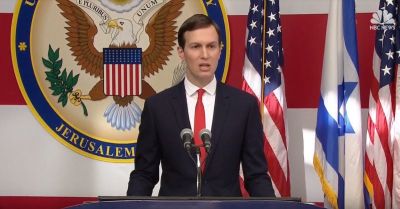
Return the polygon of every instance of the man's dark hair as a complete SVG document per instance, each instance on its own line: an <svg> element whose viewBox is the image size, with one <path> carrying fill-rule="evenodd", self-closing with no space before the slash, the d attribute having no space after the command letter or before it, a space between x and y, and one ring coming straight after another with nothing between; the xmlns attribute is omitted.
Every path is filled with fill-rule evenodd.
<svg viewBox="0 0 400 209"><path fill-rule="evenodd" d="M218 42L221 43L220 30L217 24L209 17L203 14L195 14L183 22L183 23L179 29L178 34L178 45L183 49L186 41L184 37L184 33L188 31L193 31L197 29L206 28L210 26L212 26L215 28L218 35Z"/></svg>

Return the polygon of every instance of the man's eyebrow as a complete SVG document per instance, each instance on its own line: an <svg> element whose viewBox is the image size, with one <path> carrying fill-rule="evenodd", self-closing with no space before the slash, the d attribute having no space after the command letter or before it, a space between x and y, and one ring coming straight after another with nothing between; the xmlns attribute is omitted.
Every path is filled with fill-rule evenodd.
<svg viewBox="0 0 400 209"><path fill-rule="evenodd" d="M210 42L204 44L206 45L215 44L218 44L218 41L214 41ZM190 44L188 45L200 44L200 45L203 43L197 42L192 42L187 44Z"/></svg>

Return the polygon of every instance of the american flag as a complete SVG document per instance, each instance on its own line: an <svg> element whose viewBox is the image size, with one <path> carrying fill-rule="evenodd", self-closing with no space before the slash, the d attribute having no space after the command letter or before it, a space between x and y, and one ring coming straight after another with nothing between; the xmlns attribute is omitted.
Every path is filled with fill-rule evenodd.
<svg viewBox="0 0 400 209"><path fill-rule="evenodd" d="M243 72L244 81L242 89L256 96L260 103L265 140L264 147L265 156L267 160L269 172L273 183L276 196L281 196L285 197L290 196L290 179L288 157L288 141L285 118L286 104L282 69L283 61L283 57L279 6L279 0L251 0L248 16L246 51Z"/></svg>
<svg viewBox="0 0 400 209"><path fill-rule="evenodd" d="M142 71L141 67L142 57L142 48L103 48L104 61L103 59L104 67L104 95L117 95L123 97L129 95L140 95L142 92Z"/></svg>
<svg viewBox="0 0 400 209"><path fill-rule="evenodd" d="M321 93L317 116L315 148L313 164L316 171L320 179L325 201L324 204L326 208L343 209L347 208L356 209L364 209L363 182L363 152L362 150L363 144L361 124L361 111L358 58L357 51L357 40L355 22L355 4L354 0L331 0L330 5L325 42L324 59L321 84Z"/></svg>
<svg viewBox="0 0 400 209"><path fill-rule="evenodd" d="M368 126L365 154L365 173L364 182L367 189L372 206L378 209L398 209L399 205L394 202L392 208L392 195L394 196L393 201L398 198L399 193L393 193L393 187L398 188L393 182L393 165L397 166L398 171L399 162L393 163L394 125L395 77L395 70L400 56L399 37L400 39L398 26L399 16L397 11L398 5L397 1L389 0L381 0L378 11L374 13L371 22L375 25L371 26L376 30L375 50L373 58L373 76L371 80L371 86L369 103Z"/></svg>

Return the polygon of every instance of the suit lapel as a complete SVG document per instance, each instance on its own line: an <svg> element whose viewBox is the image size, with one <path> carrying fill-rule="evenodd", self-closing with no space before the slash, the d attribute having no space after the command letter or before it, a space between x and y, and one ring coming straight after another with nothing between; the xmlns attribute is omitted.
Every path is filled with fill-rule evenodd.
<svg viewBox="0 0 400 209"><path fill-rule="evenodd" d="M211 150L207 158L206 163L206 172L204 173L207 173L207 168L209 163L212 159L212 158L220 140L219 139L224 130L224 124L229 111L229 96L225 90L224 86L221 83L217 82L216 96L215 101L213 120L211 133L212 133L211 141L212 143Z"/></svg>
<svg viewBox="0 0 400 209"><path fill-rule="evenodd" d="M173 111L175 112L176 120L178 124L179 131L180 131L185 128L191 128L188 114L186 96L184 85L184 83L182 80L175 88L174 86L174 90L172 93L172 101Z"/></svg>

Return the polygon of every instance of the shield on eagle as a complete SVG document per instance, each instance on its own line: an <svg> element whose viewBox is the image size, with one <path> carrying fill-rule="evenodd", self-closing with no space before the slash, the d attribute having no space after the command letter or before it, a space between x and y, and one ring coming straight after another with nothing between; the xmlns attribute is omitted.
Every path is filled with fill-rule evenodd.
<svg viewBox="0 0 400 209"><path fill-rule="evenodd" d="M128 96L136 96L142 94L142 70L141 66L142 60L142 48L103 48L104 66L104 70L103 74L104 78L104 94L108 96L119 96L123 97Z"/></svg>

